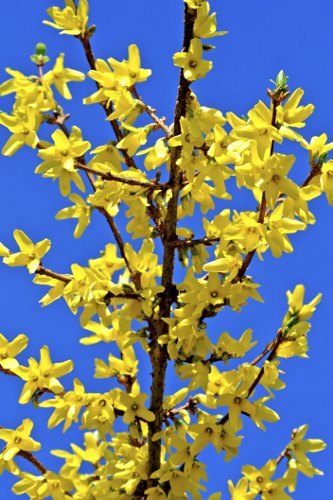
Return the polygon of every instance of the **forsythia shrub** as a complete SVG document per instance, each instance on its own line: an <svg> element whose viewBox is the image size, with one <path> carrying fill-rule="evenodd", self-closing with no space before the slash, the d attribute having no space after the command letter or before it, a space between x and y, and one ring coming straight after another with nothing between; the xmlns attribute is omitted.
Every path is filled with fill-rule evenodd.
<svg viewBox="0 0 333 500"><path fill-rule="evenodd" d="M74 368L71 360L53 364L47 345L40 348L40 359L29 358L26 366L15 359L29 344L23 333L11 340L0 335L0 371L23 380L19 403L49 409L49 429L62 423L64 431L77 424L83 431L83 447L71 443L72 451L56 450L52 453L65 461L59 472L50 471L35 455L41 447L29 418L15 429L0 429L0 439L5 443L0 455L1 471L7 470L17 478L12 492L35 499L162 499L203 498L207 476L200 454L209 444L228 461L236 456L242 441L241 429L245 418L264 431L266 422L275 423L280 417L269 405L275 391L284 388L279 366L281 358L306 357L309 321L322 295L308 301L302 283L287 293L287 309L279 329L260 354L252 360L248 353L256 343L249 328L238 339L222 332L215 342L209 332L209 319L229 308L238 312L251 300L262 301L257 285L247 273L255 254L262 260L266 251L276 257L293 251L291 235L316 222L307 203L324 193L333 205L333 160L326 159L333 146L324 134L307 140L300 132L314 108L311 104L301 104L303 89L289 90L287 76L280 70L265 99L259 101L242 117L200 105L191 85L212 70L208 40L227 33L216 29L216 13L211 13L208 0L185 0L183 48L173 56L174 65L181 69L173 124L168 125L140 96L136 87L148 79L152 71L141 67L139 47L130 44L127 59L95 59L90 41L95 29L89 22L88 0L65 0L65 5L48 8L48 25L76 38L82 47L89 65L88 77L96 84L96 91L83 100L86 105L99 104L104 110L115 137L106 144L90 145L77 125L67 126L69 116L57 102L57 92L66 99L72 99L68 84L82 81L86 75L68 67L62 52L48 71L43 70L49 61L45 45L39 42L32 60L36 67L36 76L27 76L15 69L6 69L11 78L0 85L0 95L15 94L11 113L0 113L0 123L11 133L1 152L9 157L25 145L35 150L39 159L35 172L58 182L61 194L68 199L56 219L76 218L74 237L79 238L90 223L93 209L105 218L114 237L97 258L90 259L85 268L74 262L69 273L60 274L44 266L51 243L47 238L35 243L21 229L14 229L15 243L0 243L0 253L6 266L25 266L36 284L48 287L41 301L44 306L62 298L73 313L79 313L83 344L114 343L120 354L95 360L95 377L112 379L109 392L89 393L77 377L72 387L64 387L59 379ZM290 439L278 457L259 467L245 465L238 483L228 482L231 499L288 499L294 491L298 475L322 474L311 462L307 454L325 449L325 442L307 437L307 424L293 430ZM259 209L239 212L228 207L210 217L217 200L231 200L227 187L232 183L251 192ZM296 157L283 153L283 145L292 141L309 152L310 172L300 186L289 177ZM141 392L137 355L138 343L151 361L151 393ZM165 394L166 367L172 367L182 387L173 394ZM204 214L198 235L185 226L196 208ZM127 238L117 228L117 215L121 205L127 207ZM35 466L36 474L28 473L16 463L19 455ZM175 282L176 259L186 270L183 281ZM49 141L42 139L46 127L54 127ZM90 473L80 471L85 462L94 466ZM208 498L218 500L222 493L215 493ZM227 363L238 359L233 370ZM133 246L131 240L142 240Z"/></svg>

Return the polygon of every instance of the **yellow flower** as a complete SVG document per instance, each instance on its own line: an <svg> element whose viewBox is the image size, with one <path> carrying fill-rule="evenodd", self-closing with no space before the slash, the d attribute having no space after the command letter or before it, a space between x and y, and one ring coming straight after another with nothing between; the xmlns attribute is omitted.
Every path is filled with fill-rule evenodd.
<svg viewBox="0 0 333 500"><path fill-rule="evenodd" d="M152 130L150 126L140 127L141 128L136 128L132 126L123 124L123 125L129 132L123 139L118 142L117 148L122 149L126 149L129 156L133 156L137 150L140 146L146 144L148 135Z"/></svg>
<svg viewBox="0 0 333 500"><path fill-rule="evenodd" d="M64 422L63 433L70 427L73 422L78 422L78 416L82 407L85 405L88 400L88 395L86 395L84 387L79 379L74 379L73 390L67 392L63 395L57 396L53 399L49 399L39 404L39 406L47 408L54 408L54 411L48 421L48 428L53 428L60 424L63 420Z"/></svg>
<svg viewBox="0 0 333 500"><path fill-rule="evenodd" d="M320 474L321 472L313 468L311 463L309 459L306 454L320 451L324 450L327 446L325 442L319 439L303 439L308 430L309 426L307 425L303 425L294 431L294 436L291 442L288 447L291 451L296 462L300 464L300 471L311 477L314 474Z"/></svg>
<svg viewBox="0 0 333 500"><path fill-rule="evenodd" d="M320 182L322 190L325 192L327 200L330 205L333 205L333 160L328 160L322 167L322 174L320 178Z"/></svg>
<svg viewBox="0 0 333 500"><path fill-rule="evenodd" d="M227 255L224 257L215 260L208 263L203 266L203 270L209 272L218 273L216 272L225 273L230 273L228 277L231 281L237 276L238 272L242 265L242 260L241 255L237 254L235 255Z"/></svg>
<svg viewBox="0 0 333 500"><path fill-rule="evenodd" d="M290 170L295 160L294 155L273 154L265 164L261 173L261 179L256 184L260 191L265 192L267 204L268 207L273 210L277 199L281 192L294 199L299 199L299 188L292 180L286 177Z"/></svg>
<svg viewBox="0 0 333 500"><path fill-rule="evenodd" d="M37 391L40 390L46 389L56 394L58 394L63 391L63 387L58 380L57 377L63 376L73 370L73 362L69 360L59 363L52 363L50 356L48 346L43 346L40 350L40 362L38 363L36 359L30 357L28 361L28 367L20 366L14 369L14 373L26 382L22 390L19 401L22 405L28 403Z"/></svg>
<svg viewBox="0 0 333 500"><path fill-rule="evenodd" d="M221 36L229 33L225 31L216 31L216 13L209 15L210 10L210 6L208 1L203 1L197 9L197 14L194 25L194 33L195 37L200 38L210 38L216 36Z"/></svg>
<svg viewBox="0 0 333 500"><path fill-rule="evenodd" d="M40 80L39 78L27 76L19 71L6 68L6 72L13 77L0 85L0 96L4 96L14 92L16 100L15 109L31 107L41 111L47 111L56 108L57 104L54 100L51 88L47 84L44 79Z"/></svg>
<svg viewBox="0 0 333 500"><path fill-rule="evenodd" d="M77 7L74 0L65 0L66 6L63 10L58 7L50 7L47 11L48 15L52 18L54 22L47 21L43 21L43 23L57 29L61 30L60 34L77 35L84 35L86 31L88 20L88 13L89 9L88 0L79 0Z"/></svg>
<svg viewBox="0 0 333 500"><path fill-rule="evenodd" d="M20 149L24 145L28 145L34 149L39 141L36 131L38 126L35 108L30 107L26 107L24 116L11 116L4 113L0 113L0 124L6 127L12 134L2 149L2 154L6 156L11 156Z"/></svg>
<svg viewBox="0 0 333 500"><path fill-rule="evenodd" d="M69 99L72 97L67 85L68 82L73 81L82 81L85 79L85 75L79 71L67 68L64 68L64 53L61 53L58 58L57 58L53 69L46 73L43 78L48 85L54 85L58 91L64 98Z"/></svg>
<svg viewBox="0 0 333 500"><path fill-rule="evenodd" d="M203 3L205 3L205 0L184 0L185 2L189 7L193 9L197 9L202 6Z"/></svg>
<svg viewBox="0 0 333 500"><path fill-rule="evenodd" d="M253 500L257 494L248 492L248 480L244 477L242 477L237 483L235 486L232 481L228 479L228 488L231 495L231 500Z"/></svg>
<svg viewBox="0 0 333 500"><path fill-rule="evenodd" d="M191 134L189 127L189 122L187 118L181 116L180 122L181 130L181 134L174 136L168 140L168 145L172 147L182 146L182 156L187 157L191 157L193 152L194 148L199 148L203 145L204 141L202 134L200 132L196 135Z"/></svg>
<svg viewBox="0 0 333 500"><path fill-rule="evenodd" d="M327 135L328 134L324 133L319 136L315 136L311 138L310 143L305 141L305 145L303 145L309 152L311 161L315 161L321 157L326 157L328 152L333 149L333 142L327 144Z"/></svg>
<svg viewBox="0 0 333 500"><path fill-rule="evenodd" d="M26 266L30 274L34 273L37 269L43 256L49 251L51 244L50 240L45 239L35 244L29 238L23 231L16 229L13 234L14 238L20 248L20 252L12 253L8 256L3 258L3 262L9 266Z"/></svg>
<svg viewBox="0 0 333 500"><path fill-rule="evenodd" d="M271 143L273 140L281 144L283 137L276 127L271 124L272 116L272 111L260 100L248 113L249 121L240 120L232 113L227 113L227 118L234 130L231 133L231 137L250 139L256 140L259 156L263 159L270 149Z"/></svg>
<svg viewBox="0 0 333 500"><path fill-rule="evenodd" d="M242 472L249 481L249 488L252 493L259 494L263 490L264 490L268 483L272 483L271 478L275 472L277 464L276 465L276 460L269 460L260 470L251 465L246 465L242 467Z"/></svg>
<svg viewBox="0 0 333 500"><path fill-rule="evenodd" d="M111 354L109 354L108 359L108 365L100 359L95 359L95 365L96 369L94 374L95 378L121 377L125 375L134 378L138 371L138 362L136 359L134 350L132 346L130 346L122 350L122 359L117 358Z"/></svg>
<svg viewBox="0 0 333 500"><path fill-rule="evenodd" d="M321 293L317 294L315 298L310 302L308 304L304 304L305 287L301 284L295 286L294 292L288 291L287 294L289 308L288 312L285 317L283 321L283 326L288 326L288 322L293 318L297 317L297 322L304 321L310 318L313 314L316 308L322 297Z"/></svg>
<svg viewBox="0 0 333 500"><path fill-rule="evenodd" d="M7 461L11 460L15 456L22 450L27 452L36 451L40 449L41 445L30 437L31 432L33 427L33 422L29 419L24 419L21 425L15 430L0 428L0 439L7 443L3 452L3 459Z"/></svg>
<svg viewBox="0 0 333 500"><path fill-rule="evenodd" d="M75 193L69 196L69 200L75 204L70 207L64 208L56 214L56 220L62 220L70 218L77 218L78 222L75 228L74 233L74 238L80 238L87 227L90 223L90 219L93 208L89 205L87 205L84 199L79 195Z"/></svg>
<svg viewBox="0 0 333 500"><path fill-rule="evenodd" d="M192 81L196 80L199 78L205 77L208 72L212 69L213 63L210 61L206 61L202 59L202 46L201 41L197 38L193 38L190 43L190 46L188 52L178 52L174 54L173 59L175 66L183 68L184 76L187 80Z"/></svg>
<svg viewBox="0 0 333 500"><path fill-rule="evenodd" d="M223 359L227 360L231 357L241 358L251 349L256 345L257 341L251 342L252 338L252 329L247 329L242 335L240 339L236 340L229 335L228 332L223 332L220 336L218 340L214 349L217 355Z"/></svg>
<svg viewBox="0 0 333 500"><path fill-rule="evenodd" d="M123 421L127 424L134 422L136 418L149 422L155 421L155 415L144 407L144 403L148 397L146 394L139 394L135 396L122 392L120 396L120 400L121 404L125 407L125 412L123 416Z"/></svg>
<svg viewBox="0 0 333 500"><path fill-rule="evenodd" d="M158 139L155 144L151 147L144 150L140 150L137 155L145 154L144 165L147 170L151 170L157 168L169 160L170 154L169 148L165 145L165 141L162 139Z"/></svg>
<svg viewBox="0 0 333 500"><path fill-rule="evenodd" d="M298 106L305 92L301 88L297 88L290 96L284 105L278 106L277 111L277 121L280 125L279 132L285 137L291 140L297 140L303 144L307 142L298 134L290 129L290 127L299 128L303 128L305 125L304 121L314 112L314 107L311 103L305 106Z"/></svg>
<svg viewBox="0 0 333 500"><path fill-rule="evenodd" d="M109 58L108 61L110 65L113 69L115 73L117 81L123 86L128 88L132 87L136 83L145 81L151 74L151 70L141 68L141 64L140 55L138 47L134 43L128 47L128 60L124 60L120 62L113 58Z"/></svg>
<svg viewBox="0 0 333 500"><path fill-rule="evenodd" d="M55 144L46 143L46 148L40 150L38 154L44 161L35 168L35 173L40 173L45 177L54 179L58 178L61 195L66 196L70 194L70 183L74 182L81 191L85 191L84 184L75 166L75 160L83 155L90 147L90 142L82 140L82 134L80 129L74 126L68 138L62 130L56 130L51 136Z"/></svg>
<svg viewBox="0 0 333 500"><path fill-rule="evenodd" d="M27 347L28 342L28 338L24 334L20 334L11 341L8 341L0 332L0 365L2 368L11 370L19 366L18 361L14 358Z"/></svg>
<svg viewBox="0 0 333 500"><path fill-rule="evenodd" d="M223 406L228 406L228 411L230 424L234 429L238 429L241 423L240 416L242 412L247 413L251 418L255 413L255 409L254 405L247 400L246 396L246 392L238 389L234 392L220 395L218 399L218 405Z"/></svg>

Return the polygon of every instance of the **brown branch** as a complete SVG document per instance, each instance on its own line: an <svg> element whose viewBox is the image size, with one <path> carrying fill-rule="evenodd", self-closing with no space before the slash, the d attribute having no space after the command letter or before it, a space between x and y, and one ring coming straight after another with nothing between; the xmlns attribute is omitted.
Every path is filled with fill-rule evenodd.
<svg viewBox="0 0 333 500"><path fill-rule="evenodd" d="M160 128L166 133L167 137L170 137L172 134L171 130L165 123L165 118L160 118L155 114L155 110L146 104L145 103L138 93L134 85L130 90L133 95L140 103L143 108L147 113L154 121L158 126Z"/></svg>
<svg viewBox="0 0 333 500"><path fill-rule="evenodd" d="M243 278L256 253L256 249L254 249L247 253L247 254L243 260L243 261L242 265L237 275L234 279L233 281L236 282L240 280ZM266 199L265 192L263 192L262 195L259 211L258 223L259 223L263 224L265 215L266 207Z"/></svg>
<svg viewBox="0 0 333 500"><path fill-rule="evenodd" d="M271 347L270 353L266 361L272 361L275 357L277 351L284 337L283 334L282 329L279 329L276 336L275 340L272 342ZM257 376L252 384L249 389L247 399L251 395L261 379L264 374L265 366L263 365L260 370Z"/></svg>
<svg viewBox="0 0 333 500"><path fill-rule="evenodd" d="M307 186L311 182L313 178L321 174L321 169L322 165L321 163L317 164L316 163L313 165L311 165L311 169L307 177L301 185L300 188Z"/></svg>
<svg viewBox="0 0 333 500"><path fill-rule="evenodd" d="M199 404L198 400L194 397L190 397L187 402L182 405L182 406L169 409L164 411L164 419L166 420L170 419L172 420L178 415L182 413L182 411L189 411L192 415L196 415L197 410L196 406Z"/></svg>
<svg viewBox="0 0 333 500"><path fill-rule="evenodd" d="M194 239L188 239L184 240L180 239L174 242L175 247L179 248L180 247L190 247L202 244L203 245L207 246L211 246L215 243L220 241L220 237L210 237L212 238L206 237L202 237L204 238Z"/></svg>
<svg viewBox="0 0 333 500"><path fill-rule="evenodd" d="M276 460L276 464L279 465L281 461L285 458L289 458L290 448L290 441L281 452L277 458ZM296 437L297 433L297 429L294 429L291 434L291 442Z"/></svg>
<svg viewBox="0 0 333 500"><path fill-rule="evenodd" d="M158 184L157 182L146 180L148 181L141 181L136 179L113 174L110 172L101 172L97 170L87 166L87 165L76 160L75 167L86 172L88 172L97 176L104 180L109 181L114 181L134 186L138 186L149 189L165 191L168 187L164 184Z"/></svg>
<svg viewBox="0 0 333 500"><path fill-rule="evenodd" d="M262 359L263 359L268 352L270 352L269 356L268 356L266 361L271 361L275 358L278 348L283 340L284 337L282 329L279 329L274 340L269 345L271 349L267 349L268 345L265 349L258 357L253 360L251 364L252 366L258 363ZM249 389L246 398L247 399L249 398L259 383L264 374L265 368L264 363L259 372ZM224 425L229 419L229 412L217 423L220 425Z"/></svg>
<svg viewBox="0 0 333 500"><path fill-rule="evenodd" d="M22 457L28 461L43 474L43 475L47 473L48 471L40 461L30 452L24 451L25 450L20 450L18 454L18 455Z"/></svg>
<svg viewBox="0 0 333 500"><path fill-rule="evenodd" d="M78 36L81 42L89 65L92 70L96 70L96 63L92 48L90 42L89 37L85 34ZM124 137L121 131L117 120L109 120L118 142ZM120 149L126 163L129 168L137 168L133 158L129 156L126 150ZM108 117L113 111L112 105L108 106L106 101L100 103L104 110ZM97 89L100 89L102 87L96 82Z"/></svg>
<svg viewBox="0 0 333 500"><path fill-rule="evenodd" d="M41 264L40 264L36 271L36 274L49 276L50 277L63 282L67 284L73 280L73 276L65 275L57 273L51 270L46 268ZM118 295L108 291L103 299L106 303L112 299L120 299L141 300L141 296L134 292L129 292L118 294ZM0 371L5 370L0 367Z"/></svg>
<svg viewBox="0 0 333 500"><path fill-rule="evenodd" d="M168 333L168 326L162 319L170 317L171 307L173 300L171 290L173 282L175 247L174 243L177 238L176 232L178 200L181 178L179 169L177 165L177 161L181 154L181 147L176 147L171 150L169 184L173 194L168 204L162 239L164 249L163 258L162 285L164 289L160 301L159 320L155 321L150 330L150 357L152 368L152 379L150 409L155 413L155 421L149 424L148 447L148 476L150 477L153 472L160 468L161 462L161 439L154 441L153 436L162 429L163 421L163 403L165 380L168 356L166 345L159 345L158 338ZM180 119L186 115L186 100L190 87L191 82L185 79L183 69L181 71L174 116L174 135L178 135L181 131L180 124ZM188 51L193 34L193 29L197 11L190 9L185 2L183 52ZM148 479L148 486L153 486L157 484L157 479Z"/></svg>
<svg viewBox="0 0 333 500"><path fill-rule="evenodd" d="M72 277L58 273L46 268L40 263L38 267L35 272L40 275L45 275L55 279L59 281L61 281L67 284L72 281Z"/></svg>

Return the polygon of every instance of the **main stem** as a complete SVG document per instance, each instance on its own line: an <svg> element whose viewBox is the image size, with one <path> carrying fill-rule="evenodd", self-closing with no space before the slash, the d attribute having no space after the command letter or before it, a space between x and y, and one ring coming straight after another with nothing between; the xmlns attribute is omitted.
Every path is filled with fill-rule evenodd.
<svg viewBox="0 0 333 500"><path fill-rule="evenodd" d="M163 259L162 284L164 290L160 302L159 319L153 322L150 329L150 357L152 368L152 380L150 409L155 413L155 421L149 424L149 434L148 438L149 452L149 476L161 467L161 440L152 441L153 435L162 430L163 420L163 404L165 380L168 358L166 345L159 345L158 338L168 333L168 326L162 319L170 317L173 298L173 283L175 248L177 220L178 199L180 188L180 171L177 165L177 161L181 154L181 147L172 148L170 163L170 171L169 184L173 194L168 204L162 239L164 250ZM174 119L174 135L181 134L180 119L186 115L186 103L190 86L190 82L184 78L183 70L181 70ZM185 3L183 51L188 51L193 34L194 23L196 16L196 11L190 8ZM158 481L149 479L149 485L153 486Z"/></svg>

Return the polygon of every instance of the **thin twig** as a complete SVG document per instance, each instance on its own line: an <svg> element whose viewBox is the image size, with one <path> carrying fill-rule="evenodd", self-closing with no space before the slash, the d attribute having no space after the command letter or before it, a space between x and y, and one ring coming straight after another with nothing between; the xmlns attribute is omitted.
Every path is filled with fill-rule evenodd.
<svg viewBox="0 0 333 500"><path fill-rule="evenodd" d="M190 247L202 244L203 245L207 246L211 246L215 243L219 242L221 238L217 237L202 237L204 238L194 239L187 239L185 240L179 239L174 242L174 244L177 248L182 247Z"/></svg>
<svg viewBox="0 0 333 500"><path fill-rule="evenodd" d="M55 279L59 281L61 281L67 284L72 281L72 277L71 276L58 273L46 268L40 263L38 267L35 272L40 275L45 275Z"/></svg>
<svg viewBox="0 0 333 500"><path fill-rule="evenodd" d="M136 179L113 174L110 172L101 172L97 170L87 166L87 165L76 160L75 167L84 171L95 175L106 181L114 181L129 185L143 187L148 189L157 190L165 190L169 188L164 184L159 184L153 181L141 181Z"/></svg>
<svg viewBox="0 0 333 500"><path fill-rule="evenodd" d="M266 361L272 361L275 357L278 349L284 337L281 329L279 329L275 338L273 342L269 344L271 346L268 352L266 347L262 354L257 357L250 365L255 365L260 360L270 351L270 353ZM249 398L259 383L264 374L265 369L265 365L264 363L259 372L249 389L246 398L247 399ZM220 425L224 425L229 419L229 412L217 423Z"/></svg>
<svg viewBox="0 0 333 500"><path fill-rule="evenodd" d="M47 473L48 471L42 463L30 452L22 450L21 449L18 453L18 455L22 457L28 461L43 474L43 475Z"/></svg>
<svg viewBox="0 0 333 500"><path fill-rule="evenodd" d="M149 106L145 103L138 93L134 85L130 90L133 95L140 103L144 109L150 116L158 126L160 128L166 133L167 137L170 137L172 134L171 130L165 123L165 118L160 118L155 114L155 110L154 110Z"/></svg>

